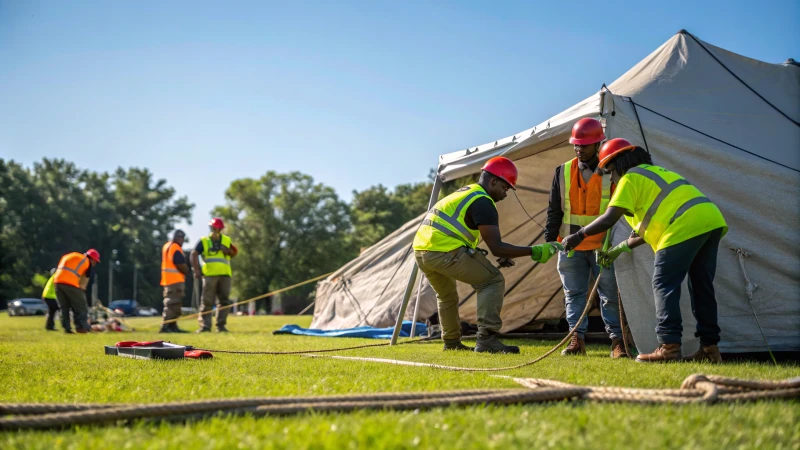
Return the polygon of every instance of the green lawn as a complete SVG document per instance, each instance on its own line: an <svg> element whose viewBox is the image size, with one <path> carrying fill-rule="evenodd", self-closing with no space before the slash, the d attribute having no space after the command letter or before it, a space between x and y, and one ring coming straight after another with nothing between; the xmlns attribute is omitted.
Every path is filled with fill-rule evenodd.
<svg viewBox="0 0 800 450"><path fill-rule="evenodd" d="M325 448L579 448L775 448L800 449L800 401L730 405L650 406L574 403L536 404L527 406L450 408L416 412L365 412L349 414L314 414L277 418L215 418L186 424L141 422L132 426L79 427L61 431L0 433L0 448ZM229 322L230 334L165 335L149 332L72 335L45 332L43 318L11 318L0 314L0 402L149 402L236 397L300 395L517 387L515 383L486 374L454 372L374 363L287 356L252 356L217 354L213 360L147 361L105 356L102 347L123 340L152 340L167 336L179 343L211 348L250 350L290 350L332 348L375 342L361 339L329 339L271 335L271 331L287 323L309 324L310 317L234 317ZM779 379L800 376L800 365L787 363L777 368L770 363L731 363L720 366L697 364L648 365L608 359L606 346L589 345L589 356L567 358L555 355L533 366L500 374L552 379L579 384L642 387L678 387L683 379L694 372L752 378ZM442 352L439 343L347 351L338 354L390 358L474 367L508 366L531 360L555 344L551 341L520 340L522 355L494 355ZM181 322L183 328L195 330L195 321ZM151 323L159 319L147 318L132 323Z"/></svg>

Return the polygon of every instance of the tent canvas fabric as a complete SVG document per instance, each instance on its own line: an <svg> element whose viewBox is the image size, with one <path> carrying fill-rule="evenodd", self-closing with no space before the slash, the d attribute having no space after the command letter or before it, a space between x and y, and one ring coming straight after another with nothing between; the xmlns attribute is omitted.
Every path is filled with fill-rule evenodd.
<svg viewBox="0 0 800 450"><path fill-rule="evenodd" d="M800 351L800 105L800 67L791 63L771 64L747 58L704 42L681 31L607 87L537 126L488 144L442 155L439 159L438 176L441 183L477 173L487 159L501 154L514 160L520 170L519 204L512 194L498 205L503 238L519 246L542 242L540 223L544 225L549 189L555 167L574 156L568 140L572 124L584 117L595 117L605 123L607 137L622 137L649 150L655 163L683 175L719 206L730 228L720 245L715 283L723 352L766 351L762 330L772 350ZM408 250L422 215L372 247L318 285L313 328L332 329L362 325L385 326L395 322L414 261ZM513 268L504 270L507 293L502 313L504 333L530 322L564 317L563 294L554 261L542 266L520 257ZM615 265L622 301L639 351L649 352L657 347L652 279L654 252L646 245L618 259ZM697 349L689 292L684 282L681 300L684 354ZM459 284L461 320L476 322L475 296L469 286ZM435 295L423 277L418 318L423 319L436 312ZM632 230L621 220L611 233L615 244L627 237ZM417 297L416 286L405 319L412 318Z"/></svg>

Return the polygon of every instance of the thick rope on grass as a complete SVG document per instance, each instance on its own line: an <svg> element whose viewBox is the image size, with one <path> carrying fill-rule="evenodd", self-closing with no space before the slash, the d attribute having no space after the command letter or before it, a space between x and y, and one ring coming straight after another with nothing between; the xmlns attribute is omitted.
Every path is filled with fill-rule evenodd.
<svg viewBox="0 0 800 450"><path fill-rule="evenodd" d="M75 405L47 404L0 404L0 413L9 416L0 419L0 430L46 429L70 426L101 424L132 420L192 420L221 414L229 415L276 416L312 412L348 412L356 410L409 410L439 408L452 406L525 404L558 401L582 401L646 404L704 404L795 399L800 398L800 378L774 381L749 380L709 375L692 375L685 380L680 389L646 389L582 386L544 379L504 377L514 381L529 389L493 389L408 393L387 393L306 397L276 397L211 400L154 404L108 405L82 404Z"/></svg>

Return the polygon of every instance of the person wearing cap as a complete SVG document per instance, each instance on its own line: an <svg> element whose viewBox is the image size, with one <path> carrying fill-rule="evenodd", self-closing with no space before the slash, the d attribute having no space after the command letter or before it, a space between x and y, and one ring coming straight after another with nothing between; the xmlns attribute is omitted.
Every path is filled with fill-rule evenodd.
<svg viewBox="0 0 800 450"><path fill-rule="evenodd" d="M55 317L56 313L59 309L56 293L54 280L55 276L56 268L50 270L50 277L43 288L42 297L43 301L48 305L48 312L46 318L46 331L56 331L55 326Z"/></svg>
<svg viewBox="0 0 800 450"><path fill-rule="evenodd" d="M229 294L230 296L232 271L230 261L238 253L229 236L222 234L224 224L221 218L214 218L209 222L210 234L201 238L191 255L191 262L196 278L203 278L199 321L200 327L197 331L199 333L211 331L212 320L210 314L202 314L212 309L216 299L216 324L218 332L228 332L226 325L229 309L224 307L230 305ZM199 260L202 255L203 263L201 268Z"/></svg>
<svg viewBox="0 0 800 450"><path fill-rule="evenodd" d="M609 176L596 171L599 162L598 150L605 137L601 122L593 118L582 118L574 124L569 142L574 145L575 157L556 168L550 192L545 231L545 241L560 241L605 212L614 187ZM564 288L566 317L569 327L575 331L568 346L562 351L562 355L586 355L584 336L588 328L588 317L580 323L577 322L585 308L590 287L590 274L597 278L600 274L600 267L597 263L595 252L602 248L605 232L584 240L572 254L558 253L558 271ZM620 321L618 290L613 265L602 272L597 290L600 298L600 310L606 331L611 339L611 359L627 357L624 346Z"/></svg>
<svg viewBox="0 0 800 450"><path fill-rule="evenodd" d="M88 306L85 294L86 289L92 276L92 270L95 265L100 262L100 253L94 249L90 249L84 253L74 252L66 254L61 258L53 278L56 295L61 311L61 322L65 333L74 334L70 322L70 310L74 316L75 332L82 333L88 333L91 329L88 322Z"/></svg>
<svg viewBox="0 0 800 450"><path fill-rule="evenodd" d="M185 239L185 233L181 230L176 230L173 234L173 239L162 246L161 279L160 284L163 288L163 321L160 333L185 333L186 331L180 329L177 324L177 320L181 315L182 302L185 292L185 279L189 271L186 259L182 249Z"/></svg>
<svg viewBox="0 0 800 450"><path fill-rule="evenodd" d="M416 262L436 293L445 350L474 350L461 342L461 330L458 312L458 296L456 280L471 285L477 292L478 339L474 351L496 353L519 353L519 347L504 345L497 337L502 325L501 313L505 288L504 277L477 246L482 238L503 268L513 265L512 258L529 257L538 262L545 263L562 247L557 243L548 243L530 247L522 247L503 242L499 228L499 220L496 203L504 199L509 189L515 189L518 173L513 161L503 157L496 157L489 160L483 167L478 183L466 186L438 201L426 216L416 234L413 243Z"/></svg>
<svg viewBox="0 0 800 450"><path fill-rule="evenodd" d="M587 238L608 231L622 216L636 233L606 252L599 253L598 262L604 266L610 266L617 257L645 243L649 244L655 253L653 283L657 322L656 333L660 345L654 352L637 356L636 362L665 362L681 360L682 321L680 309L681 284L688 274L692 311L697 323L695 336L700 339L700 349L686 360L721 362L718 344L720 337L714 288L713 284L720 240L726 234L728 227L718 207L698 189L677 173L654 165L648 152L624 139L616 138L608 141L601 146L599 167L610 173L617 187L604 214L562 241L566 249L575 248Z"/></svg>

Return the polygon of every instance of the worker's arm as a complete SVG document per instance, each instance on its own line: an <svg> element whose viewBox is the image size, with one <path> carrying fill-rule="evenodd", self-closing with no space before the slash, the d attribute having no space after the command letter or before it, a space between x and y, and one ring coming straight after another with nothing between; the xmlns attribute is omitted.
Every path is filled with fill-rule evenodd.
<svg viewBox="0 0 800 450"><path fill-rule="evenodd" d="M644 244L645 242L643 238L634 233L632 236L627 239L627 244L630 249L633 249Z"/></svg>
<svg viewBox="0 0 800 450"><path fill-rule="evenodd" d="M619 207L609 206L605 213L586 226L582 228L577 232L566 237L562 240L565 250L570 250L575 248L584 240L586 236L590 236L600 234L612 228L615 223L624 215L625 210Z"/></svg>
<svg viewBox="0 0 800 450"><path fill-rule="evenodd" d="M487 245L493 255L502 258L514 258L528 256L532 256L531 247L523 247L517 246L503 242L500 233L499 227L491 225L478 225L479 231L483 240Z"/></svg>
<svg viewBox="0 0 800 450"><path fill-rule="evenodd" d="M202 273L199 262L199 253L195 250L193 250L190 255L190 259L193 270L196 278L201 278L202 274Z"/></svg>
<svg viewBox="0 0 800 450"><path fill-rule="evenodd" d="M85 291L87 289L90 279L89 277L85 276L81 276L80 281L79 280L80 289Z"/></svg>
<svg viewBox="0 0 800 450"><path fill-rule="evenodd" d="M185 276L189 274L189 268L187 264L183 263L184 264L177 264L175 265L178 270Z"/></svg>
<svg viewBox="0 0 800 450"><path fill-rule="evenodd" d="M552 182L547 211L547 217L545 227L544 236L545 242L552 242L557 241L558 234L562 223L564 214L561 207L560 178L561 166L558 166L555 171L554 177Z"/></svg>

